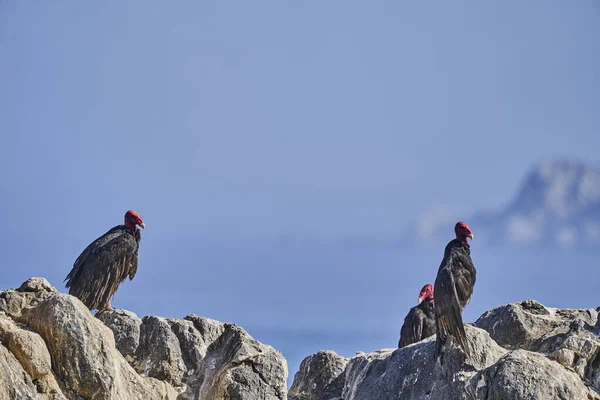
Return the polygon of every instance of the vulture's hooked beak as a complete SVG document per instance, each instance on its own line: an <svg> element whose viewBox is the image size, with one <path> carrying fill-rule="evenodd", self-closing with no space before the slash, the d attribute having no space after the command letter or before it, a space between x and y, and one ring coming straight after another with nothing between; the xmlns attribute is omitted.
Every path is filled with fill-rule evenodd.
<svg viewBox="0 0 600 400"><path fill-rule="evenodd" d="M418 299L418 304L421 304L423 300L423 298L419 296Z"/></svg>
<svg viewBox="0 0 600 400"><path fill-rule="evenodd" d="M142 222L142 223L138 225L143 229L145 229L145 223Z"/></svg>
<svg viewBox="0 0 600 400"><path fill-rule="evenodd" d="M474 235L471 233L467 236L472 240L474 239Z"/></svg>

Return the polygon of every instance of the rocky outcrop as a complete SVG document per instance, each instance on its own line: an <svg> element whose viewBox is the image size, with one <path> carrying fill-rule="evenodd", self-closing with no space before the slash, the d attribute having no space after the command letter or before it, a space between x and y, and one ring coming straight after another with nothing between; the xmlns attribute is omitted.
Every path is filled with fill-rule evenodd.
<svg viewBox="0 0 600 400"><path fill-rule="evenodd" d="M306 358L302 363L290 391L290 396L303 400L323 400L336 398L337 394L342 392L345 378L345 369L348 363L348 359L342 357L331 351L320 351Z"/></svg>
<svg viewBox="0 0 600 400"><path fill-rule="evenodd" d="M114 310L94 316L77 298L59 292L42 278L32 278L15 290L0 291L0 399L62 400L79 399L241 400L245 399L286 400L287 365L280 352L255 340L239 326L192 315L182 319L172 319L150 316L140 318L127 310ZM532 299L499 307L484 314L472 325L465 326L472 354L467 358L451 339L445 346L442 359L434 360L435 336L401 349L386 349L345 359L330 351L318 352L305 359L296 375L288 399L293 400L315 400L468 399L503 400L565 399L600 400L600 323L596 309L564 309L548 308Z"/></svg>
<svg viewBox="0 0 600 400"><path fill-rule="evenodd" d="M489 332L492 339L507 349L523 349L543 354L556 361L569 370L576 372L580 379L600 392L600 338L598 314L597 310L591 309L566 309L548 308L533 300L529 300L497 308L482 315L475 324Z"/></svg>
<svg viewBox="0 0 600 400"><path fill-rule="evenodd" d="M523 178L512 200L500 209L479 212L467 218L471 227L475 227L478 247L483 245L498 246L508 245L516 247L561 248L575 248L597 250L600 243L600 169L597 165L568 160L555 159L542 162L532 166ZM409 228L405 234L408 241L415 238L414 232L420 232L419 239L432 243L446 243L448 232L452 232L452 228L457 218L446 212L433 211Z"/></svg>
<svg viewBox="0 0 600 400"><path fill-rule="evenodd" d="M116 346L140 375L156 378L182 390L178 399L256 399L281 400L286 398L287 365L280 352L256 341L240 327L206 318L191 315L183 319L168 319L151 316L140 319L132 313L119 310L101 313L98 317L115 333Z"/></svg>
<svg viewBox="0 0 600 400"><path fill-rule="evenodd" d="M500 307L484 314L476 323L465 326L471 350L471 356L467 358L452 340L445 345L443 360L434 360L435 336L401 349L386 349L368 354L360 353L348 360L330 352L316 353L303 361L289 393L289 400L368 400L416 399L521 400L571 399L600 400L600 323L595 309L551 309L531 300Z"/></svg>
<svg viewBox="0 0 600 400"><path fill-rule="evenodd" d="M188 400L251 399L282 400L286 398L287 364L279 351L256 341L242 329L232 324L227 324L192 315L183 319L168 319L157 317L138 318L135 314L122 310L113 310L94 317L78 299L58 292L44 278L32 278L16 290L0 291L0 399L175 399Z"/></svg>

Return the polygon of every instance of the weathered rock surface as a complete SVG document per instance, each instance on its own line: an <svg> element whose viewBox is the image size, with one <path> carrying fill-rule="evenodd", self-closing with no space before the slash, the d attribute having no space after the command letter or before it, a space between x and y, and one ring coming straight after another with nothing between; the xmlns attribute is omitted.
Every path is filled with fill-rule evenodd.
<svg viewBox="0 0 600 400"><path fill-rule="evenodd" d="M256 341L239 326L192 315L180 320L149 316L141 319L129 311L115 310L93 316L78 299L55 290L44 278L32 278L15 290L0 291L0 399L65 400L78 399L241 400L245 399L286 400L287 364L279 351ZM331 352L318 352L303 361L289 393L289 400L321 400L462 399L509 400L565 399L600 400L600 321L596 309L557 309L529 300L499 307L484 314L472 325L465 326L472 354L467 358L451 340L445 347L442 362L434 360L435 336L401 349L391 349L345 358Z"/></svg>
<svg viewBox="0 0 600 400"><path fill-rule="evenodd" d="M545 307L537 301L529 300L518 303L514 303L494 309L482 315L475 324L489 332L491 337L499 344L508 349L523 349L544 354L570 370L575 371L584 382L600 390L600 339L597 327L598 321L598 311L592 308L586 309L561 309Z"/></svg>
<svg viewBox="0 0 600 400"><path fill-rule="evenodd" d="M289 396L289 400L381 400L404 399L450 400L455 399L484 400L565 400L569 399L600 400L600 324L597 311L593 309L551 309L531 300L500 307L484 314L474 326L466 325L466 330L472 354L468 359L452 341L445 346L443 365L434 359L435 336L401 349L386 349L368 354L360 353L350 359L344 359L330 352L319 352L305 359L295 377Z"/></svg>
<svg viewBox="0 0 600 400"><path fill-rule="evenodd" d="M541 345L547 338L568 332L572 324L586 324L594 326L598 318L598 312L592 308L586 309L564 309L548 308L534 300L528 300L517 303L512 303L492 310L485 313L476 321L475 325L489 332L492 339L502 346L508 349L524 349L534 351L539 351Z"/></svg>
<svg viewBox="0 0 600 400"><path fill-rule="evenodd" d="M191 315L185 319L168 319L157 317L138 318L135 314L122 310L104 312L95 318L77 298L57 292L44 278L32 278L16 290L0 291L0 399L121 399L236 400L251 399L282 400L286 398L287 363L279 351L256 341L239 327Z"/></svg>
<svg viewBox="0 0 600 400"><path fill-rule="evenodd" d="M139 374L168 382L181 392L178 398L182 400L219 399L249 399L282 400L286 398L287 363L280 352L256 341L242 329L234 325L192 315L182 319L169 319L157 317L146 317L141 320L131 313L124 313L120 310L101 313L98 317L114 331L118 347L131 360L131 364ZM134 343L138 343L137 348L130 347Z"/></svg>
<svg viewBox="0 0 600 400"><path fill-rule="evenodd" d="M345 375L344 373L349 360L331 351L320 351L306 358L302 363L289 393L289 397L304 400L325 400L335 398L337 394L342 392L344 383Z"/></svg>

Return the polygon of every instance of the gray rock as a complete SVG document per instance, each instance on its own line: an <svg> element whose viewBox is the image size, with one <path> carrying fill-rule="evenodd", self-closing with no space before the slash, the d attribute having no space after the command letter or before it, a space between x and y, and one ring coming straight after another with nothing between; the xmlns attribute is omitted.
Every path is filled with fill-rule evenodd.
<svg viewBox="0 0 600 400"><path fill-rule="evenodd" d="M484 314L477 320L476 325L489 331L491 336L506 347L512 349L524 349L541 353L576 372L584 382L600 390L598 383L600 379L600 366L595 364L600 356L600 338L595 327L598 323L598 312L592 308L586 309L562 309L548 308L535 301L518 302L499 307Z"/></svg>
<svg viewBox="0 0 600 400"><path fill-rule="evenodd" d="M341 398L345 379L344 371L348 363L348 359L340 356L331 351L320 351L308 357L301 363L299 371L295 375L293 384L288 395L288 400L327 400L335 398Z"/></svg>
<svg viewBox="0 0 600 400"><path fill-rule="evenodd" d="M492 340L487 332L467 325L465 326L472 354L472 358L465 358L462 352L455 343L449 342L444 349L443 367L439 361L434 360L435 336L415 344L399 349L390 349L368 354L360 354L350 359L345 372L346 376L342 399L348 400L371 399L369 400L414 399L446 400L451 399L469 399L470 379L477 371L493 364L507 352Z"/></svg>
<svg viewBox="0 0 600 400"><path fill-rule="evenodd" d="M185 365L188 377L201 369L202 363L206 355L208 345L205 341L206 339L195 326L192 321L183 319L175 319L170 320L171 330L177 338L181 350L183 362ZM222 326L224 324L214 321L216 325Z"/></svg>
<svg viewBox="0 0 600 400"><path fill-rule="evenodd" d="M17 290L11 289L0 291L0 311L11 317L16 318L20 316L22 310L42 301L53 293L57 292L55 288L51 286L47 280L43 278L30 278L21 285Z"/></svg>
<svg viewBox="0 0 600 400"><path fill-rule="evenodd" d="M175 386L181 386L183 377L186 371L185 365L183 361L181 350L177 336L172 332L170 324L168 320L164 318L151 316L142 318L140 344L135 359L136 370L142 375L152 377L169 382Z"/></svg>
<svg viewBox="0 0 600 400"><path fill-rule="evenodd" d="M96 314L96 318L100 320L113 331L116 347L125 358L129 361L133 360L139 346L140 338L140 328L143 321L137 315L129 311L120 309L113 309L115 310L101 312Z"/></svg>
<svg viewBox="0 0 600 400"><path fill-rule="evenodd" d="M103 399L122 398L176 398L176 392L171 386L157 380L145 379L137 374L116 349L112 332L97 319L93 317L85 305L74 297L59 293L53 294L35 306L24 309L19 320L41 336L45 342L52 358L53 372L62 384L69 397L76 395L85 398Z"/></svg>
<svg viewBox="0 0 600 400"><path fill-rule="evenodd" d="M30 376L25 372L17 359L11 354L7 348L0 344L0 400L24 399L36 399L37 391L35 386L32 381Z"/></svg>
<svg viewBox="0 0 600 400"><path fill-rule="evenodd" d="M180 400L193 399L286 399L287 364L281 353L256 341L242 329L232 324L227 324L210 319L191 315L183 319L168 319L157 317L144 317L141 321L133 314L119 309L99 314L98 318L106 323L113 331L118 347L139 374L163 380L178 388Z"/></svg>
<svg viewBox="0 0 600 400"><path fill-rule="evenodd" d="M597 311L593 309L562 309L548 308L533 299L521 302L505 305L484 313L475 323L476 326L489 332L493 340L507 349L524 349L538 352L541 343L549 337L568 332L571 328L573 321L578 320L592 326L596 324L598 317Z"/></svg>
<svg viewBox="0 0 600 400"><path fill-rule="evenodd" d="M18 290L22 292L58 292L45 278L37 277L32 277L23 283Z"/></svg>
<svg viewBox="0 0 600 400"><path fill-rule="evenodd" d="M400 400L424 399L431 400L511 400L515 399L530 400L569 399L600 400L600 352L596 311L592 309L571 310L547 308L537 302L529 301L500 307L485 314L477 321L477 325L484 327L491 332L469 325L465 327L472 355L467 358L452 339L444 345L442 360L434 360L435 336L401 349L386 349L371 353L360 353L349 359L343 371L334 373L344 381L342 391L327 391L327 384L322 385L318 379L323 378L326 382L331 366L312 369L317 360L325 358L318 353L304 360L289 393L292 400ZM492 338L497 338L511 350L499 346ZM324 359L330 366L334 362ZM536 352L522 349L535 349Z"/></svg>
<svg viewBox="0 0 600 400"><path fill-rule="evenodd" d="M224 333L225 329L225 324L221 322L209 318L201 317L192 314L186 317L185 316L185 320L190 321L199 333L203 339L204 343L213 343Z"/></svg>
<svg viewBox="0 0 600 400"><path fill-rule="evenodd" d="M31 278L17 290L0 291L0 399L73 400L87 399L228 400L286 400L287 364L281 353L271 347L258 342L242 329L234 325L192 315L183 319L168 319L157 317L145 317L142 321L133 313L123 310L115 310L101 313L95 318L77 298L57 292L44 278Z"/></svg>
<svg viewBox="0 0 600 400"><path fill-rule="evenodd" d="M599 395L588 388L575 373L566 369L559 364L550 360L542 355L524 350L518 350L510 352L495 365L478 374L473 380L473 385L477 390L477 399L498 400L521 399L519 400L574 399L591 400L600 399Z"/></svg>
<svg viewBox="0 0 600 400"><path fill-rule="evenodd" d="M575 362L575 353L571 350L562 348L555 351L549 355L549 358L556 361L565 367L572 367Z"/></svg>
<svg viewBox="0 0 600 400"><path fill-rule="evenodd" d="M8 349L17 359L31 378L36 379L41 378L51 371L51 358L47 348L41 337L36 333L20 329L15 329L6 333L5 337Z"/></svg>
<svg viewBox="0 0 600 400"><path fill-rule="evenodd" d="M215 321L194 316L190 316L185 319L191 321L198 332L203 332L207 336L202 336L202 341L206 347L205 354L200 363L199 368L191 373L188 380L189 386L186 399L239 399L285 400L287 396L286 382L287 378L287 364L281 353L271 347L260 343L253 339L247 332L233 324L224 324ZM200 356L204 350L201 346L197 351Z"/></svg>
<svg viewBox="0 0 600 400"><path fill-rule="evenodd" d="M4 291L0 291L0 311L13 318L18 318L20 315L22 310L30 306L32 302L36 299L36 293L22 293L18 291L14 290L6 290Z"/></svg>
<svg viewBox="0 0 600 400"><path fill-rule="evenodd" d="M136 346L136 351L128 359L139 374L163 380L178 388L180 400L221 399L286 399L287 364L281 353L256 341L242 329L232 324L227 324L206 318L191 315L183 319L168 319L157 317L146 317L141 320L139 340L137 344L128 347L126 354L131 355L131 349ZM113 330L115 338L119 338L128 343L134 343L136 334L132 327L137 324L132 315L118 311L111 311L97 316Z"/></svg>

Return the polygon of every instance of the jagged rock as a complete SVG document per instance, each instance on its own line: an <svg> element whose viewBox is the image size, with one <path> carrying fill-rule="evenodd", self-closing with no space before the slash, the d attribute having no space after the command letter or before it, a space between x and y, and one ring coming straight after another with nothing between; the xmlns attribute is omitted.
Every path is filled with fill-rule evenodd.
<svg viewBox="0 0 600 400"><path fill-rule="evenodd" d="M227 324L207 318L191 315L183 319L170 319L155 317L146 317L140 320L134 314L119 310L100 313L97 317L105 322L114 332L118 347L122 354L127 356L132 366L142 375L164 380L179 388L184 392L177 398L183 400L190 399L286 399L287 364L281 353L256 341L242 329L232 324Z"/></svg>
<svg viewBox="0 0 600 400"><path fill-rule="evenodd" d="M7 348L0 344L0 400L25 399L36 399L37 390L31 379L23 369L18 360L11 354Z"/></svg>
<svg viewBox="0 0 600 400"><path fill-rule="evenodd" d="M99 313L96 319L78 299L58 292L42 278L31 278L17 290L0 291L0 399L71 400L91 399L222 400L244 400L249 399L282 400L286 398L287 365L281 353L256 341L242 329L236 326L192 315L183 319L168 319L157 317L138 318L135 314L122 309Z"/></svg>
<svg viewBox="0 0 600 400"><path fill-rule="evenodd" d="M117 348L120 352L128 361L132 361L138 348L140 340L140 328L143 321L137 315L130 311L119 309L97 313L96 317L102 321L106 326L110 328L113 332Z"/></svg>
<svg viewBox="0 0 600 400"><path fill-rule="evenodd" d="M599 395L588 389L574 372L568 370L559 364L550 360L542 355L524 350L517 350L509 353L493 366L482 372L472 379L473 386L477 391L476 399L501 400L517 399L522 400L569 399L600 399Z"/></svg>
<svg viewBox="0 0 600 400"><path fill-rule="evenodd" d="M551 337L561 333L565 333L569 331L573 322L579 320L593 326L598 318L598 313L593 309L562 309L548 308L533 299L521 302L505 305L484 313L475 323L476 326L486 330L498 344L508 349L525 349L533 351L538 351L541 344L547 337Z"/></svg>
<svg viewBox="0 0 600 400"><path fill-rule="evenodd" d="M183 360L181 350L178 339L172 331L168 320L164 318L150 316L142 319L140 345L136 357L136 370L143 375L154 377L161 380L164 380L176 386L180 386L186 369Z"/></svg>
<svg viewBox="0 0 600 400"><path fill-rule="evenodd" d="M340 397L343 389L344 381L344 372L349 359L342 357L331 351L320 351L306 358L302 363L299 370L294 377L294 383L288 395L288 400L328 400L333 398Z"/></svg>
<svg viewBox="0 0 600 400"><path fill-rule="evenodd" d="M172 324L180 339L186 354L193 355L188 361L189 366L197 366L186 373L188 388L185 399L249 399L282 400L286 399L287 364L281 353L269 346L257 342L246 332L238 326L195 316L190 316L183 320L171 320Z"/></svg>
<svg viewBox="0 0 600 400"><path fill-rule="evenodd" d="M201 317L191 314L184 319L193 323L193 325L198 331L202 337L205 343L211 343L216 341L223 333L225 329L225 324L215 320L209 318Z"/></svg>
<svg viewBox="0 0 600 400"><path fill-rule="evenodd" d="M33 382L38 393L49 395L48 399L58 400L66 398L61 393L59 386L51 372L51 358L47 348L44 342L40 336L33 332L25 330L19 326L9 317L4 312L0 312L0 340L10 353L21 365L23 369L25 382ZM0 384L0 399L2 399L2 388ZM12 382L18 385L20 382Z"/></svg>
<svg viewBox="0 0 600 400"><path fill-rule="evenodd" d="M556 361L565 367L569 367L573 365L575 361L575 353L571 350L562 348L564 349L559 349L550 354L549 358Z"/></svg>
<svg viewBox="0 0 600 400"><path fill-rule="evenodd" d="M435 336L415 344L396 350L390 349L368 354L360 354L350 359L346 371L346 380L341 397L345 400L368 399L372 400L407 399L421 399L440 400L468 398L469 380L478 371L493 364L507 352L492 340L487 332L467 325L466 329L472 356L467 359L457 345L451 342L444 346L443 366L434 359Z"/></svg>
<svg viewBox="0 0 600 400"><path fill-rule="evenodd" d="M18 290L22 292L44 292L42 291L50 292L54 292L58 291L44 278L38 277L32 277L26 281L20 286Z"/></svg>
<svg viewBox="0 0 600 400"><path fill-rule="evenodd" d="M594 326L598 324L598 312L592 308L586 309L562 309L548 308L535 301L530 300L518 303L514 303L499 307L484 314L477 320L476 325L489 331L492 338L507 348L514 349L524 349L542 353L566 367L570 368L577 373L582 380L589 384L599 388L597 381L600 377L600 369L593 364L600 356L600 340Z"/></svg>
<svg viewBox="0 0 600 400"><path fill-rule="evenodd" d="M32 306L50 296L53 292L57 292L55 288L51 286L47 280L43 278L30 278L22 284L20 288L16 290L12 289L0 291L0 312L3 312L13 318L18 318L20 315L22 310L28 307Z"/></svg>
<svg viewBox="0 0 600 400"><path fill-rule="evenodd" d="M434 359L435 342L434 337L400 349L386 349L371 353L360 353L348 360L340 361L338 365L347 364L343 372L338 372L336 378L344 382L334 384L334 390L328 385L323 386L329 389L327 394L321 391L317 382L320 371L312 371L311 366L315 364L320 365L324 362L335 363L332 359L328 360L319 353L309 357L302 362L300 371L296 376L290 392L294 399L300 400L309 399L327 400L334 399L354 400L365 399L375 400L408 399L448 399L461 398L469 384L469 378L479 370L492 365L507 352L491 340L487 332L470 326L465 326L473 356L466 359L458 347L450 341L445 347L444 366ZM332 366L322 366L320 370L333 371Z"/></svg>
<svg viewBox="0 0 600 400"><path fill-rule="evenodd" d="M8 331L5 337L9 351L14 355L21 364L26 372L34 379L38 379L49 373L51 369L51 360L50 355L42 338L36 333L21 329Z"/></svg>
<svg viewBox="0 0 600 400"><path fill-rule="evenodd" d="M183 360L188 376L193 376L196 371L200 371L202 367L202 362L207 353L208 344L215 340L218 336L207 342L210 337L206 337L197 329L192 321L180 319L170 320L172 331L178 339L181 350ZM223 324L213 320L209 320L216 326L223 327ZM191 378L192 382L195 379Z"/></svg>
<svg viewBox="0 0 600 400"><path fill-rule="evenodd" d="M566 399L600 400L600 349L597 313L594 309L551 309L531 300L503 306L484 314L476 323L480 328L469 325L465 326L472 355L468 359L452 339L444 345L442 361L434 360L435 336L401 349L389 349L367 354L361 353L349 359L346 368L337 375L344 381L343 389L325 393L324 389L313 383L319 371L309 371L315 355L304 360L290 392L293 400L317 399L372 400L412 399L443 400L509 400L518 399L529 400ZM494 341L494 336L511 350L501 347ZM488 333L480 327L490 329Z"/></svg>
<svg viewBox="0 0 600 400"><path fill-rule="evenodd" d="M8 290L0 292L0 311L11 317L18 317L23 309L29 306L31 302L35 297L35 293L21 293L15 290Z"/></svg>
<svg viewBox="0 0 600 400"><path fill-rule="evenodd" d="M66 390L85 398L110 399L118 395L124 398L163 398L176 395L175 390L161 381L141 378L121 356L116 349L112 331L91 315L88 309L78 299L65 294L55 293L34 307L24 309L19 322L24 323L44 339L52 358L54 373L65 386Z"/></svg>

